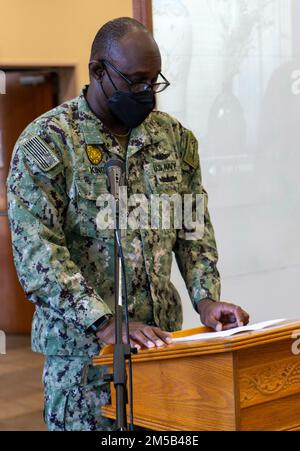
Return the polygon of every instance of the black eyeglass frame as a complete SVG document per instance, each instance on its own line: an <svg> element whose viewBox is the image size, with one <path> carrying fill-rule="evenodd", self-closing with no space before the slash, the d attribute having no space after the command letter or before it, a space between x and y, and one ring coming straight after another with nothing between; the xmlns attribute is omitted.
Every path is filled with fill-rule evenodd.
<svg viewBox="0 0 300 451"><path fill-rule="evenodd" d="M163 91L169 86L170 86L170 82L165 78L161 72L159 74L165 82L159 82L148 84L150 83L142 82L133 82L125 75L106 59L101 59L100 62L105 65L104 66L108 65L110 67L125 81L129 84L131 93L132 92L139 92L148 91L150 90L155 94L159 93ZM145 88L137 91L133 91L132 88L133 87L138 85L143 85L147 87ZM118 90L118 89L112 79L108 71L106 71L111 82L116 90ZM161 86L162 84L162 88L157 90L154 89L155 86Z"/></svg>

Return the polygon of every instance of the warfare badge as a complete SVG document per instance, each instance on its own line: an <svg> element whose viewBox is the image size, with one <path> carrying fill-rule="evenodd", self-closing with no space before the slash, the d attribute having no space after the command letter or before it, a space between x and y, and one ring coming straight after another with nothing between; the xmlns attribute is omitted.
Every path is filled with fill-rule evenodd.
<svg viewBox="0 0 300 451"><path fill-rule="evenodd" d="M89 160L92 164L97 165L102 161L103 154L101 150L97 146L93 145L87 145L86 148L87 155L89 159Z"/></svg>

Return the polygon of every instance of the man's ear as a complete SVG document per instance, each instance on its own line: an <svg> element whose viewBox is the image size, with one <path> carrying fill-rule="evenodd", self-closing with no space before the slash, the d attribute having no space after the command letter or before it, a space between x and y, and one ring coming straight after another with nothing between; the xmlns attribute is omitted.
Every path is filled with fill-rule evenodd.
<svg viewBox="0 0 300 451"><path fill-rule="evenodd" d="M95 60L90 60L89 65L89 71L90 77L91 77L99 81L101 81L103 77L104 73L104 66L101 61Z"/></svg>

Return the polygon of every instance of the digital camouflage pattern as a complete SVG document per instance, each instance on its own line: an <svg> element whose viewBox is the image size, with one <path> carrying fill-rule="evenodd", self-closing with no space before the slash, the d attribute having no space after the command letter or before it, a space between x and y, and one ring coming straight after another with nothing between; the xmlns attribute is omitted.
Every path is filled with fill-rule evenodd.
<svg viewBox="0 0 300 451"><path fill-rule="evenodd" d="M103 374L107 373L107 368L102 366L93 366L90 360L82 357L77 357L47 356L43 374L43 382L45 387L44 398L44 418L49 430L64 431L90 431L97 430L108 431L114 429L114 422L101 416L100 411L101 407L110 402L110 397L109 384L103 382Z"/></svg>
<svg viewBox="0 0 300 451"><path fill-rule="evenodd" d="M205 227L202 239L187 240L185 230L167 229L127 229L122 239L125 260L130 318L169 331L179 330L182 325L182 308L179 294L170 281L170 276L173 250L195 309L198 301L207 297L219 301L220 281L216 264L218 259L213 229L208 213L206 193L202 185L196 138L176 120L165 113L155 111L138 127L132 130L127 152L91 111L85 99L86 86L79 96L42 115L27 126L20 136L14 148L7 182L8 196L8 211L12 236L14 260L19 278L27 297L36 306L32 327L32 349L49 357L64 357L67 363L71 357L88 358L98 354L103 344L92 334L87 333L88 327L103 315L114 311L113 242L113 230L97 230L96 218L99 208L95 203L99 195L108 193L103 167L111 157L125 161L128 195L144 193L148 197L152 194L196 193L205 195Z"/></svg>
<svg viewBox="0 0 300 451"><path fill-rule="evenodd" d="M193 193L203 193L196 141L193 135L167 114L154 111L142 125L132 131L127 153L91 111L82 92L80 96L44 114L30 124L23 132L15 145L7 182L9 213L15 263L20 281L28 298L36 304L36 311L33 322L33 349L48 355L64 355L91 356L99 353L99 344L95 337L86 335L86 329L97 319L114 308L113 269L113 230L97 230L96 223L97 211L96 200L99 194L107 192L106 177L103 172L104 163L113 156L126 161L128 196L134 193L156 194ZM184 232L173 229L167 230L127 230L123 243L127 268L128 290L132 319L153 323L167 331L180 330L182 322L181 300L170 281L170 274L173 250L194 304L202 298L207 297L219 300L219 276L216 268L217 254L213 230L206 208L205 217L205 233L201 240L186 240ZM43 170L23 148L34 135L40 137L47 145L57 161L56 165L47 171ZM90 163L85 147L91 144L100 147L103 159L98 165ZM164 164L167 170L168 177L162 177Z"/></svg>

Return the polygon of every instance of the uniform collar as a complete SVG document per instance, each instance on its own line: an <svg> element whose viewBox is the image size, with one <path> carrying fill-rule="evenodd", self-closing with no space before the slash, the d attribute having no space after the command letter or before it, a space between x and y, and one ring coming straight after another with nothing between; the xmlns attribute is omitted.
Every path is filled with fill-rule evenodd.
<svg viewBox="0 0 300 451"><path fill-rule="evenodd" d="M92 111L85 97L88 85L85 85L82 90L78 98L78 106L81 132L83 133L86 144L103 144L109 151L113 146L113 138L110 132L105 127L101 121ZM151 133L152 124L151 115L139 126L132 130L128 147L127 158L133 155L143 148L156 142L159 140L156 134Z"/></svg>
<svg viewBox="0 0 300 451"><path fill-rule="evenodd" d="M80 128L84 136L86 144L104 144L104 139L103 135L105 134L104 126L100 119L94 114L89 106L85 96L86 90L87 92L88 85L85 85L80 94L78 98L78 108L79 112Z"/></svg>

